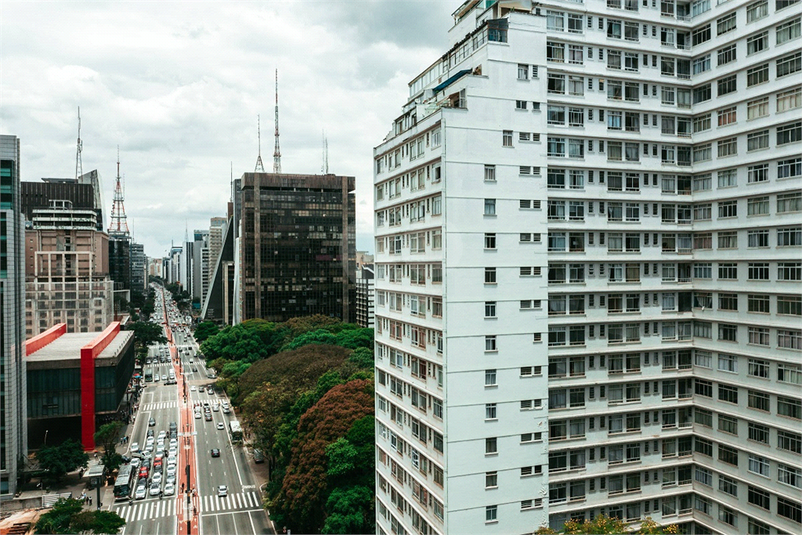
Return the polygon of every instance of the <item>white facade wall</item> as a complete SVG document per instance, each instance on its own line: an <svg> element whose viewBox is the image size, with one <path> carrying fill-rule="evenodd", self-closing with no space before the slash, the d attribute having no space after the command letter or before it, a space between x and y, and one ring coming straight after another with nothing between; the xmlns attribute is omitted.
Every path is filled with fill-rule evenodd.
<svg viewBox="0 0 802 535"><path fill-rule="evenodd" d="M375 149L377 404L377 532L524 533L603 513L634 521L647 516L698 533L778 533L799 531L802 524L801 266L802 225L800 3L791 1L697 3L609 2L501 2L485 11L485 2L467 2L455 13L451 50L410 84L410 100L383 143ZM483 20L501 18L508 23L491 22L491 43L481 39ZM426 393L425 409L417 408L420 391ZM506 10L530 6L531 14ZM422 301L425 313L412 313Z"/></svg>

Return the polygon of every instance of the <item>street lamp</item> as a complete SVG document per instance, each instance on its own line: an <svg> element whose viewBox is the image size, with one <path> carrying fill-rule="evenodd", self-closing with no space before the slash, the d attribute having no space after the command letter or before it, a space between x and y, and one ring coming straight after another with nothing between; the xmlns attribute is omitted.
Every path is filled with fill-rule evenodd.
<svg viewBox="0 0 802 535"><path fill-rule="evenodd" d="M44 438L43 446L46 446L47 434L48 436L49 429L45 431Z"/></svg>

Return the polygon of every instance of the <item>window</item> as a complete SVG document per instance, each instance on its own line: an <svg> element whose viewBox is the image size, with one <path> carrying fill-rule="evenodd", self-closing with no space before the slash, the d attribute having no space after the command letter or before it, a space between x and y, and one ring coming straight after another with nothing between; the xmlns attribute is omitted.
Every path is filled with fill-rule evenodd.
<svg viewBox="0 0 802 535"><path fill-rule="evenodd" d="M496 216L496 199L484 199L484 216Z"/></svg>
<svg viewBox="0 0 802 535"><path fill-rule="evenodd" d="M777 127L777 145L780 146L785 144L798 142L802 140L802 121Z"/></svg>
<svg viewBox="0 0 802 535"><path fill-rule="evenodd" d="M764 97L747 102L747 119L750 120L759 118L764 117L768 115L769 106L769 102L768 97Z"/></svg>
<svg viewBox="0 0 802 535"><path fill-rule="evenodd" d="M732 75L727 77L719 79L717 82L717 92L718 96L722 96L737 91L737 75Z"/></svg>
<svg viewBox="0 0 802 535"><path fill-rule="evenodd" d="M802 296L786 295L777 295L777 313L784 315L802 316Z"/></svg>
<svg viewBox="0 0 802 535"><path fill-rule="evenodd" d="M487 182L496 182L496 169L495 165L484 165L484 180Z"/></svg>
<svg viewBox="0 0 802 535"><path fill-rule="evenodd" d="M779 496L777 498L777 514L781 516L789 519L794 522L802 524L802 504L787 499Z"/></svg>
<svg viewBox="0 0 802 535"><path fill-rule="evenodd" d="M778 466L778 481L781 483L798 488L802 488L802 472L799 468L779 463Z"/></svg>
<svg viewBox="0 0 802 535"><path fill-rule="evenodd" d="M753 377L768 378L769 376L769 365L768 361L761 360L757 359L749 359L748 364L748 375Z"/></svg>
<svg viewBox="0 0 802 535"><path fill-rule="evenodd" d="M802 419L802 401L782 396L777 396L777 411L778 415L784 416L798 420Z"/></svg>
<svg viewBox="0 0 802 535"><path fill-rule="evenodd" d="M768 15L768 0L759 0L748 5L746 9L747 15L747 23L754 22L763 18Z"/></svg>
<svg viewBox="0 0 802 535"><path fill-rule="evenodd" d="M497 420L497 405L494 403L485 404L485 420Z"/></svg>
<svg viewBox="0 0 802 535"><path fill-rule="evenodd" d="M798 281L802 280L802 262L780 262L778 265L778 281Z"/></svg>
<svg viewBox="0 0 802 535"><path fill-rule="evenodd" d="M723 475L719 474L719 490L729 495L737 497L737 493L738 485L737 480Z"/></svg>
<svg viewBox="0 0 802 535"><path fill-rule="evenodd" d="M768 164L759 164L757 165L749 166L747 170L748 183L752 183L763 182L768 181Z"/></svg>
<svg viewBox="0 0 802 535"><path fill-rule="evenodd" d="M747 39L747 56L764 51L768 48L768 31L765 31L758 34L752 36Z"/></svg>
<svg viewBox="0 0 802 535"><path fill-rule="evenodd" d="M717 19L717 35L721 35L729 32L736 29L736 13L734 12L722 17Z"/></svg>
<svg viewBox="0 0 802 535"><path fill-rule="evenodd" d="M485 488L498 488L498 477L497 472L493 471L494 472L486 472L485 479Z"/></svg>
<svg viewBox="0 0 802 535"><path fill-rule="evenodd" d="M498 506L494 505L490 506L486 506L486 514L485 523L493 523L498 521Z"/></svg>
<svg viewBox="0 0 802 535"><path fill-rule="evenodd" d="M737 155L737 137L730 138L724 139L718 141L717 144L718 158L722 158Z"/></svg>
<svg viewBox="0 0 802 535"><path fill-rule="evenodd" d="M769 67L768 63L761 65L751 68L747 70L747 87L752 87L752 86L767 82L769 77Z"/></svg>
<svg viewBox="0 0 802 535"><path fill-rule="evenodd" d="M769 280L769 263L748 263L748 280Z"/></svg>
<svg viewBox="0 0 802 535"><path fill-rule="evenodd" d="M528 80L529 65L523 64L518 64L518 79L521 80Z"/></svg>
<svg viewBox="0 0 802 535"><path fill-rule="evenodd" d="M485 386L497 386L497 373L495 369L490 369L485 371Z"/></svg>
<svg viewBox="0 0 802 535"><path fill-rule="evenodd" d="M798 212L802 211L802 192L794 192L792 193L778 194L777 199L777 214L783 213Z"/></svg>
<svg viewBox="0 0 802 535"><path fill-rule="evenodd" d="M549 74L548 81L548 92L551 93L561 94L565 94L566 84L565 75L557 74Z"/></svg>
<svg viewBox="0 0 802 535"><path fill-rule="evenodd" d="M485 268L485 276L484 278L485 284L496 284L497 282L496 277L497 273L496 272L496 268Z"/></svg>
<svg viewBox="0 0 802 535"><path fill-rule="evenodd" d="M802 28L802 19L796 18L781 24L776 27L776 44L779 45L789 41L800 37Z"/></svg>
<svg viewBox="0 0 802 535"><path fill-rule="evenodd" d="M493 352L497 351L497 337L493 335L486 335L485 338L485 352Z"/></svg>
<svg viewBox="0 0 802 535"><path fill-rule="evenodd" d="M802 435L782 430L778 430L778 448L782 450L788 451L799 454L802 453Z"/></svg>
<svg viewBox="0 0 802 535"><path fill-rule="evenodd" d="M718 122L718 126L721 127L736 123L737 121L737 109L736 105L731 107L722 109L717 111Z"/></svg>
<svg viewBox="0 0 802 535"><path fill-rule="evenodd" d="M778 381L797 385L802 384L802 369L801 367L791 364L782 363L778 365Z"/></svg>
<svg viewBox="0 0 802 535"><path fill-rule="evenodd" d="M484 238L484 248L491 250L496 249L496 233L485 233Z"/></svg>
<svg viewBox="0 0 802 535"><path fill-rule="evenodd" d="M503 141L502 145L505 147L512 147L513 145L513 136L512 131L508 130L504 130L503 133Z"/></svg>
<svg viewBox="0 0 802 535"><path fill-rule="evenodd" d="M794 330L778 329L777 334L777 344L779 348L800 350L802 347L802 331Z"/></svg>
<svg viewBox="0 0 802 535"><path fill-rule="evenodd" d="M728 218L737 217L737 201L718 201L718 218Z"/></svg>
<svg viewBox="0 0 802 535"><path fill-rule="evenodd" d="M769 234L767 230L761 230L757 231L748 231L748 247L753 248L767 248L769 245Z"/></svg>
<svg viewBox="0 0 802 535"><path fill-rule="evenodd" d="M738 466L738 450L734 448L720 444L718 446L718 459L723 462L736 466Z"/></svg>
<svg viewBox="0 0 802 535"><path fill-rule="evenodd" d="M770 508L770 494L750 485L748 487L748 502L764 509L769 510ZM758 472L752 471L752 457L750 454L750 471L768 477L768 469L765 474ZM768 468L768 462L766 462L766 468Z"/></svg>
<svg viewBox="0 0 802 535"><path fill-rule="evenodd" d="M736 44L733 44L722 48L717 51L717 65L721 66L734 61L737 59L737 48Z"/></svg>
<svg viewBox="0 0 802 535"><path fill-rule="evenodd" d="M769 444L770 432L769 427L750 422L748 425L748 438L749 440L763 444Z"/></svg>
<svg viewBox="0 0 802 535"><path fill-rule="evenodd" d="M751 133L747 135L747 151L752 151L765 149L769 147L769 132L767 129L756 132Z"/></svg>
<svg viewBox="0 0 802 535"><path fill-rule="evenodd" d="M748 407L754 409L766 412L769 412L770 408L770 399L769 395L761 392L752 390L748 390Z"/></svg>

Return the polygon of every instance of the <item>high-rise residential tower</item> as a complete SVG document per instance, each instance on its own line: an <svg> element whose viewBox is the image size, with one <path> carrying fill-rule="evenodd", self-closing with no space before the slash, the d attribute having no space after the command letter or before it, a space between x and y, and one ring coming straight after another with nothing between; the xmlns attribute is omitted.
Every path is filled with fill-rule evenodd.
<svg viewBox="0 0 802 535"><path fill-rule="evenodd" d="M411 82L409 96L386 139L374 150L376 262L377 533L531 533L543 524L560 528L566 519L588 519L602 513L635 523L648 516L663 524L680 524L691 533L793 533L802 530L802 189L802 85L799 1L590 0L586 2L467 0L455 11L449 50Z"/></svg>
<svg viewBox="0 0 802 535"><path fill-rule="evenodd" d="M0 429L0 501L13 498L27 453L25 335L25 297L24 218L22 212L20 193L20 140L14 135L0 135L0 370L0 418L2 422Z"/></svg>

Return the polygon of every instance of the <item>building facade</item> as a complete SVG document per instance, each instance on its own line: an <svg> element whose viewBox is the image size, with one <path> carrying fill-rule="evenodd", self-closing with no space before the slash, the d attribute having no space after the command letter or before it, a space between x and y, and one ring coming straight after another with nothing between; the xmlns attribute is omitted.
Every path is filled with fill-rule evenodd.
<svg viewBox="0 0 802 535"><path fill-rule="evenodd" d="M26 337L30 338L59 323L65 323L69 332L90 332L101 329L114 319L113 283L109 277L109 239L107 233L97 230L96 212L88 209L73 209L70 201L53 200L47 209L37 208L32 211L31 228L25 231L26 256Z"/></svg>
<svg viewBox="0 0 802 535"><path fill-rule="evenodd" d="M356 272L356 323L364 328L374 328L374 265L363 263L358 265Z"/></svg>
<svg viewBox="0 0 802 535"><path fill-rule="evenodd" d="M281 322L293 317L320 314L339 318L347 322L355 322L355 221L354 178L341 176L258 173L245 173L241 180L242 213L239 252L239 277L242 294L240 321L257 318Z"/></svg>
<svg viewBox="0 0 802 535"><path fill-rule="evenodd" d="M525 533L602 513L636 523L645 516L696 533L794 533L802 528L802 366L802 218L800 2L794 0L707 2L611 0L584 3L468 0L454 14L450 50L411 82L409 98L385 140L375 149L377 482L377 533Z"/></svg>
<svg viewBox="0 0 802 535"><path fill-rule="evenodd" d="M143 294L147 293L148 273L148 260L144 250L144 245L139 243L131 242L130 247L131 277L131 291Z"/></svg>
<svg viewBox="0 0 802 535"><path fill-rule="evenodd" d="M13 498L16 491L24 460L27 456L26 401L27 393L24 345L25 280L24 237L24 219L21 208L20 189L20 139L11 135L0 135L0 369L0 407L2 423L0 427L0 501Z"/></svg>

